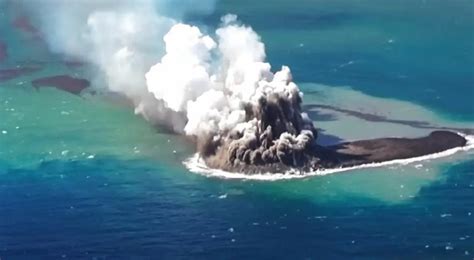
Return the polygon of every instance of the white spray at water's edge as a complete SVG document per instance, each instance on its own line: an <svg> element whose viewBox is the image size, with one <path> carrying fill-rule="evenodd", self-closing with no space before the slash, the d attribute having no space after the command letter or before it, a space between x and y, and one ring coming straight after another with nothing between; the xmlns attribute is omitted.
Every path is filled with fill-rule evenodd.
<svg viewBox="0 0 474 260"><path fill-rule="evenodd" d="M41 34L53 52L94 65L103 82L107 89L125 96L133 103L136 113L153 123L167 127L175 132L195 137L198 149L203 154L213 157L214 167L222 167L241 162L252 164L291 161L300 163L303 153L317 137L317 133L307 115L301 111L302 94L292 79L290 69L285 66L274 74L266 60L265 47L257 33L250 27L239 23L236 16L230 14L222 17L220 26L213 34L205 35L198 27L180 22L186 13L196 13L195 2L199 2L198 14L211 10L215 0L145 0L141 1L123 0L71 1L61 0L47 0L37 3L26 0L19 0L19 5L23 5L33 19L40 27ZM170 10L177 11L181 15L170 15Z"/></svg>
<svg viewBox="0 0 474 260"><path fill-rule="evenodd" d="M197 27L179 22L185 13L194 12L196 6L188 3L198 2L207 11L213 7L214 0L176 0L189 4L173 5L171 0L147 0L139 1L123 0L71 1L61 0L46 0L39 3L19 0L36 18L43 36L53 51L95 65L109 90L124 95L132 101L136 112L151 122L169 126L176 132L200 138L207 144L202 151L212 151L208 154L219 155L212 158L217 167L238 165L282 162L297 165L311 143L318 137L309 117L300 111L302 94L293 79L289 68L284 66L280 71L273 73L270 64L266 62L265 48L258 35L250 27L239 24L235 15L224 15L221 26L212 34L206 35ZM179 15L164 11L171 6Z"/></svg>
<svg viewBox="0 0 474 260"><path fill-rule="evenodd" d="M235 15L229 14L221 18L222 24L215 32L215 37L203 34L198 27L181 23L174 25L164 37L166 54L145 75L148 90L171 111L185 115L184 134L196 138L198 153L208 158L207 164L215 168L231 167L242 163L255 165L277 162L293 164L301 163L306 158L303 154L317 137L317 132L307 114L301 111L302 93L294 82L289 68L285 66L273 74L270 64L265 61L266 55L264 45L257 34L253 29L238 22Z"/></svg>
<svg viewBox="0 0 474 260"><path fill-rule="evenodd" d="M273 181L305 178L319 176L362 169L383 167L393 165L405 165L417 162L436 159L453 155L459 152L474 150L474 135L465 135L461 133L457 133L467 140L466 146L453 148L437 153L416 157L404 159L399 159L377 163L372 163L348 167L329 169L319 170L308 172L301 172L296 169L283 173L270 173L250 174L235 172L230 172L218 169L212 169L206 166L198 154L196 154L184 161L183 163L191 172L210 177L226 179L259 180L257 181Z"/></svg>

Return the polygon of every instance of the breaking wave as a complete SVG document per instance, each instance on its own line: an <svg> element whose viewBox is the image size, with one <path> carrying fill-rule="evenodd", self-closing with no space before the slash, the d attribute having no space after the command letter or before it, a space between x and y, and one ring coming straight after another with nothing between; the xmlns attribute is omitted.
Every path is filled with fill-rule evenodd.
<svg viewBox="0 0 474 260"><path fill-rule="evenodd" d="M374 168L395 165L406 165L417 162L436 159L453 155L459 152L468 151L474 148L474 135L465 135L461 133L457 133L464 137L467 141L466 145L462 147L458 147L450 149L437 153L416 157L404 159L398 159L389 161L365 164L355 166L320 170L306 172L302 172L297 169L292 170L282 173L270 173L270 172L255 174L247 174L240 172L230 172L222 170L209 168L200 157L197 153L183 162L183 163L191 172L210 177L226 179L239 179L248 180L271 181L308 178L308 177L329 175L330 174L344 172L361 169Z"/></svg>

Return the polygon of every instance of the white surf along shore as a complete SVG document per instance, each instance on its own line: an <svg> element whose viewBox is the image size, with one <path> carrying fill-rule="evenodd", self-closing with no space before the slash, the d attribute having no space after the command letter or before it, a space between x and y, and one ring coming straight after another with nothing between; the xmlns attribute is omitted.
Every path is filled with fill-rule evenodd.
<svg viewBox="0 0 474 260"><path fill-rule="evenodd" d="M267 181L273 181L306 178L316 176L322 176L335 173L343 172L360 169L382 167L394 165L405 165L417 162L431 160L450 156L459 152L465 152L474 149L474 135L465 135L461 133L457 133L467 139L467 142L465 146L450 149L437 153L416 157L404 159L398 159L384 162L364 164L350 167L346 167L329 169L317 170L306 172L302 172L296 169L281 173L271 173L247 174L239 172L230 172L218 169L212 169L206 166L205 162L200 158L199 154L195 154L183 162L183 163L191 172L206 176L227 179L241 179Z"/></svg>

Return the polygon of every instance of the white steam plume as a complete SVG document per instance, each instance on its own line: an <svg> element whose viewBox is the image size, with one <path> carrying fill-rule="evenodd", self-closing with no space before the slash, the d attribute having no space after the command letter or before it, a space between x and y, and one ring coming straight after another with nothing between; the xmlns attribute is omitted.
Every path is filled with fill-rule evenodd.
<svg viewBox="0 0 474 260"><path fill-rule="evenodd" d="M186 113L187 122L183 131L188 135L198 137L198 151L205 157L214 157L213 162L207 161L215 167L233 167L242 163L251 164L268 164L280 162L295 165L302 160L303 154L314 141L316 132L306 114L302 113L300 105L302 94L293 82L289 68L284 66L281 70L273 74L269 63L265 62L265 48L258 35L249 27L238 24L236 15L227 15L222 18L222 26L216 30L216 41L207 35L203 35L197 27L184 24L177 24L165 35L166 53L158 64L153 66L145 76L148 88L157 100L162 100L166 107L176 112Z"/></svg>
<svg viewBox="0 0 474 260"><path fill-rule="evenodd" d="M172 26L187 15L212 13L216 0L141 0L137 1L129 0L79 0L75 1L63 0L15 0L14 4L20 6L39 28L42 36L52 51L60 54L96 66L92 71L97 71L95 79L106 84L94 84L98 86L102 86L109 90L126 96L133 102L136 108L136 112L141 113L148 119L161 122L166 118L171 118L167 123L172 125L175 130L179 130L183 124L176 114L168 114L162 104L153 98L147 90L144 75L149 69L164 53L163 37Z"/></svg>
<svg viewBox="0 0 474 260"><path fill-rule="evenodd" d="M265 61L265 48L258 35L249 27L239 24L235 15L223 16L221 26L211 35L205 35L198 27L179 22L186 14L211 12L215 0L104 0L88 1L46 0L33 3L28 0L21 0L22 4L38 22L41 33L53 51L95 65L110 91L121 93L133 101L136 111L150 121L171 127L174 131L196 137L199 150L204 157L213 157L208 162L216 167L231 167L242 164L263 164L282 163L295 166L305 160L308 147L315 139L316 131L308 118L301 110L302 94L293 82L290 70L286 66L274 74L271 70L271 65Z"/></svg>
<svg viewBox="0 0 474 260"><path fill-rule="evenodd" d="M148 89L159 100L163 100L167 107L177 112L186 112L188 122L184 131L189 135L214 134L229 130L237 127L241 128L252 127L247 124L237 125L245 121L244 105L249 103L256 105L260 97L274 93L281 93L288 96L295 95L302 95L292 80L289 68L284 66L277 74L272 74L270 64L265 62L265 50L260 38L251 28L238 24L235 15L227 15L222 18L223 24L216 32L217 38L217 44L209 35L203 35L197 27L184 24L176 24L164 37L167 52L163 57L160 62L153 66L146 75ZM210 57L215 57L213 62Z"/></svg>
<svg viewBox="0 0 474 260"><path fill-rule="evenodd" d="M34 2L29 0L10 0L15 4L23 6L33 18L33 22L40 25L40 34L53 51L94 65L109 90L127 96L133 103L136 111L152 122L171 127L175 132L184 133L195 138L199 154L209 167L233 171L260 172L266 168L276 172L295 167L305 170L327 167L365 163L367 159L354 158L344 153L316 146L317 132L308 116L301 110L302 94L293 80L290 70L286 65L274 74L271 70L271 65L265 61L265 48L258 35L249 27L240 24L235 15L223 16L221 26L212 34L206 35L198 27L180 22L185 15L212 11L214 0L40 0ZM382 145L386 154L374 155L371 160L378 160L386 158L404 158L407 154L424 155L428 152L453 147L463 146L466 142L465 138L449 132L438 131L420 139L385 139L354 142L354 149L369 144ZM397 149L391 149L387 142Z"/></svg>

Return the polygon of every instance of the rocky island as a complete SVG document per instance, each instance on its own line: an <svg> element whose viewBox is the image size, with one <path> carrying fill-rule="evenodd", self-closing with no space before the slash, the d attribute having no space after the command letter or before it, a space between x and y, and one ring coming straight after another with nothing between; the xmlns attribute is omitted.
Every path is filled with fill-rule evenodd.
<svg viewBox="0 0 474 260"><path fill-rule="evenodd" d="M394 137L344 142L336 145L324 146L318 144L318 131L305 113L301 111L302 100L296 89L294 93L274 93L270 95L261 97L256 106L248 105L245 110L247 121L252 123L251 131L240 131L235 129L216 138L216 136L206 136L197 138L198 153L208 167L233 172L252 174L267 172L274 173L281 173L293 170L304 172L317 170L356 166L366 164L418 157L441 152L454 148L466 146L467 141L464 137L451 131L439 130L431 132L428 136L417 138L406 138Z"/></svg>

